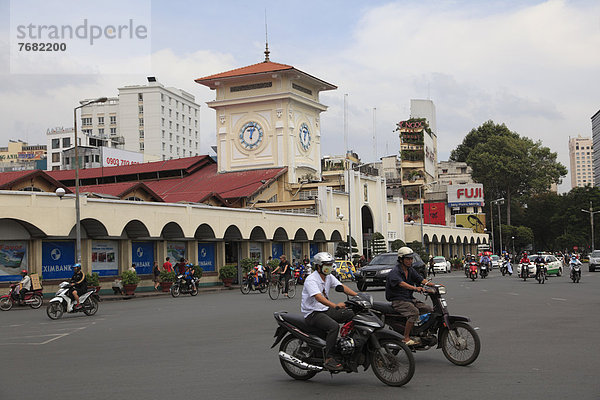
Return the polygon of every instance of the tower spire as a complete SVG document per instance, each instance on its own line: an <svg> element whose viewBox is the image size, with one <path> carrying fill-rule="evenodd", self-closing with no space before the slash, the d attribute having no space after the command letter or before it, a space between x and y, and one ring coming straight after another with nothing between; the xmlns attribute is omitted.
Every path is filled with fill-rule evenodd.
<svg viewBox="0 0 600 400"><path fill-rule="evenodd" d="M265 10L265 39L266 45L264 55L265 53L265 58L264 62L269 62L269 56L270 52L268 48L268 37L267 22L267 18L266 7Z"/></svg>

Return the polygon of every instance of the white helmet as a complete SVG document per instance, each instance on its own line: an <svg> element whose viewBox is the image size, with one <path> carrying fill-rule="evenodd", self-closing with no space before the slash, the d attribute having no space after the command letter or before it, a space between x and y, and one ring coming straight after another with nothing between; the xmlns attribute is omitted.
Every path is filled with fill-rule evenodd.
<svg viewBox="0 0 600 400"><path fill-rule="evenodd" d="M314 263L315 267L321 267L321 272L326 275L330 274L333 269L334 257L330 253L326 252L318 252L314 257Z"/></svg>
<svg viewBox="0 0 600 400"><path fill-rule="evenodd" d="M413 250L410 248L406 246L405 246L398 249L398 258L403 258L408 257L412 258L414 254Z"/></svg>

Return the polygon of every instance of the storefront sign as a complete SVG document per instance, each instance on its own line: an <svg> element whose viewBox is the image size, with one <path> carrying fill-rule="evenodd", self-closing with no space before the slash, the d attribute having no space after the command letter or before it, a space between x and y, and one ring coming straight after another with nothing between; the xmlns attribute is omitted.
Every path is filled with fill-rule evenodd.
<svg viewBox="0 0 600 400"><path fill-rule="evenodd" d="M94 240L92 243L92 252L91 256L92 260L92 272L96 272L101 276L113 276L118 275L118 259L118 241L98 241Z"/></svg>
<svg viewBox="0 0 600 400"><path fill-rule="evenodd" d="M478 206L484 207L484 192L482 184L469 184L465 185L449 185L447 190L448 200L448 205L451 207Z"/></svg>
<svg viewBox="0 0 600 400"><path fill-rule="evenodd" d="M154 242L132 242L132 262L135 266L136 272L139 274L151 274L152 272L154 260Z"/></svg>
<svg viewBox="0 0 600 400"><path fill-rule="evenodd" d="M0 281L8 281L21 280L20 271L24 269L28 271L27 262L27 242L9 241L0 241Z"/></svg>
<svg viewBox="0 0 600 400"><path fill-rule="evenodd" d="M73 275L72 268L75 262L75 244L73 241L63 242L44 242L42 244L42 279L68 279Z"/></svg>
<svg viewBox="0 0 600 400"><path fill-rule="evenodd" d="M445 203L424 203L424 223L427 224L442 225L446 225L445 214Z"/></svg>
<svg viewBox="0 0 600 400"><path fill-rule="evenodd" d="M202 243L198 242L198 264L205 272L208 271L214 272L216 263L215 258L215 243Z"/></svg>

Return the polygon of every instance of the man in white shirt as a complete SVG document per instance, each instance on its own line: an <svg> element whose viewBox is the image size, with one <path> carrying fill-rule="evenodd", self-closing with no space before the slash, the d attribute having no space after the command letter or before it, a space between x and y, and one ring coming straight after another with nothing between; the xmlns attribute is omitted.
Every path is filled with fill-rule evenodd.
<svg viewBox="0 0 600 400"><path fill-rule="evenodd" d="M25 298L25 293L29 291L31 291L32 287L31 279L26 270L22 270L20 275L24 276L20 282L21 289L20 290L20 298L21 302L24 302Z"/></svg>
<svg viewBox="0 0 600 400"><path fill-rule="evenodd" d="M328 299L330 289L342 285L345 293L351 296L355 296L358 294L337 280L332 274L334 259L332 255L326 252L321 252L315 255L314 260L315 271L307 277L304 283L302 294L301 310L305 318L306 323L311 326L327 333L326 339L325 358L324 367L330 370L340 370L344 367L334 359L331 354L335 346L339 329L338 323L348 322L354 315L352 311L345 308L345 303L341 302L337 304Z"/></svg>

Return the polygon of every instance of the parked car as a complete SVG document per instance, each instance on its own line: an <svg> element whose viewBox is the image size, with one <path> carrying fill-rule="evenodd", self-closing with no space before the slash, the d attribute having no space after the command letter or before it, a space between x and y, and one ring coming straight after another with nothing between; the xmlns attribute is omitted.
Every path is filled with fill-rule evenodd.
<svg viewBox="0 0 600 400"><path fill-rule="evenodd" d="M335 260L334 265L334 269L332 273L334 276L340 280L352 280L356 273L356 269L351 261L343 260Z"/></svg>
<svg viewBox="0 0 600 400"><path fill-rule="evenodd" d="M589 270L590 272L594 272L598 266L599 268L600 266L600 250L594 250L589 256Z"/></svg>
<svg viewBox="0 0 600 400"><path fill-rule="evenodd" d="M439 272L450 273L451 271L451 263L444 258L446 257L440 256L435 256L437 257L433 257L434 266L434 270L437 274Z"/></svg>
<svg viewBox="0 0 600 400"><path fill-rule="evenodd" d="M491 269L493 270L494 268L499 269L501 265L500 258L498 255L492 255L490 256L491 264Z"/></svg>
<svg viewBox="0 0 600 400"><path fill-rule="evenodd" d="M549 254L541 254L546 263L547 271L547 275L553 275L560 276L562 275L563 267L562 262L553 255ZM535 276L536 271L536 267L534 261L537 258L538 254L534 254L529 256L530 261L529 268L529 276ZM519 263L517 266L517 275L520 276L521 270L521 266Z"/></svg>
<svg viewBox="0 0 600 400"><path fill-rule="evenodd" d="M377 255L365 266L357 270L356 277L357 287L359 291L366 291L368 287L385 286L387 277L392 268L396 266L398 257L397 252L390 252ZM414 253L413 266L424 278L426 275L425 264L418 254Z"/></svg>

